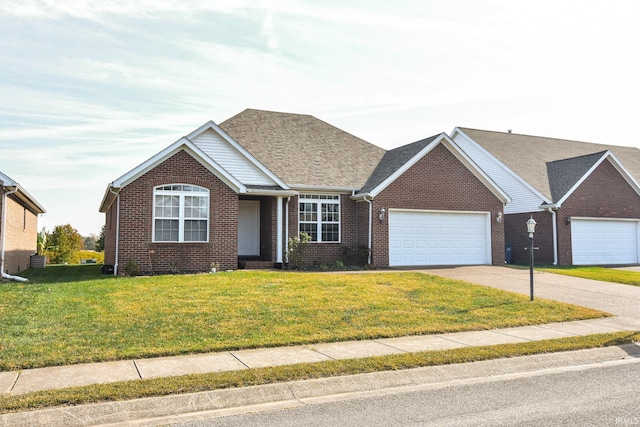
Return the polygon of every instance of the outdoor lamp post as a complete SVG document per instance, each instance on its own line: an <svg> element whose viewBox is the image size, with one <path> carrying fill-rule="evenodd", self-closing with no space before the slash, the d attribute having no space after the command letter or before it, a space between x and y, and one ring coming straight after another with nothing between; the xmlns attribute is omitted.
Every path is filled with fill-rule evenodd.
<svg viewBox="0 0 640 427"><path fill-rule="evenodd" d="M529 234L530 244L530 301L534 301L534 280L533 276L534 254L534 237L536 222L532 217L526 222L527 230Z"/></svg>

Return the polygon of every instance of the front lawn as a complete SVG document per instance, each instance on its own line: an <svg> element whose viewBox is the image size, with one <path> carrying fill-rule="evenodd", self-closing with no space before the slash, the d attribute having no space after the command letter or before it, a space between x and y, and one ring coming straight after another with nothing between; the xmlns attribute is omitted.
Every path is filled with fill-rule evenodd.
<svg viewBox="0 0 640 427"><path fill-rule="evenodd" d="M593 266L583 267L570 266L568 267L556 267L542 268L538 270L559 274L607 282L611 282L636 286L640 286L640 272L625 270L618 270L610 268L598 267Z"/></svg>
<svg viewBox="0 0 640 427"><path fill-rule="evenodd" d="M542 300L531 301L525 296L420 273L394 272L352 274L240 271L229 273L125 278L99 275L100 266L61 266L24 272L30 283L3 282L0 286L0 370L8 370L85 362L147 357L248 348L498 328L605 316L603 312Z"/></svg>

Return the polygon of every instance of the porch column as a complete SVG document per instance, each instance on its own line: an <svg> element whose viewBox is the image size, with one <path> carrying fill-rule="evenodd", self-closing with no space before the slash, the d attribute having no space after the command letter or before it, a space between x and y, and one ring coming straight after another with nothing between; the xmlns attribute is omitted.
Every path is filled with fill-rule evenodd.
<svg viewBox="0 0 640 427"><path fill-rule="evenodd" d="M275 262L277 267L281 267L283 263L283 205L283 200L282 196L277 196L276 209L276 258Z"/></svg>

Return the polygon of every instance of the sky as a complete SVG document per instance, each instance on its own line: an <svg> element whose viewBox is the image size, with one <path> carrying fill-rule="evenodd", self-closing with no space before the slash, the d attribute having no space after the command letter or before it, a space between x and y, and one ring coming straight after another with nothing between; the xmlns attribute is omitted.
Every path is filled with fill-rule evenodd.
<svg viewBox="0 0 640 427"><path fill-rule="evenodd" d="M209 120L219 123L247 108L311 115L388 150L442 132L449 133L457 126L627 146L640 146L635 130L640 96L640 1L543 0L534 2L506 0L419 0L415 1L351 0L296 1L188 0L1 0L0 5L0 171L17 181L48 211L39 218L39 227L50 231L57 225L70 224L85 236L99 233L105 217L97 211L109 183Z"/></svg>

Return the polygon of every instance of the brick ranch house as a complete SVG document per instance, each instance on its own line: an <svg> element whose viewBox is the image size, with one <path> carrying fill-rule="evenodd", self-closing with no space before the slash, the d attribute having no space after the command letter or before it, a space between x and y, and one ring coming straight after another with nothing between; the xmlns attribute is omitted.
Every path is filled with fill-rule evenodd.
<svg viewBox="0 0 640 427"><path fill-rule="evenodd" d="M30 256L36 253L37 245L37 224L38 214L45 213L45 209L20 185L16 181L0 172L0 260L2 273L12 275L29 268L30 264Z"/></svg>
<svg viewBox="0 0 640 427"><path fill-rule="evenodd" d="M512 200L505 208L505 237L507 245L512 245L514 262L527 263L529 241L525 223L532 216L537 223L534 241L538 249L535 253L536 263L567 265L614 265L639 263L640 219L640 152L637 148L588 143L575 141L464 128L457 128L450 134L456 145L471 158L502 188L509 194Z"/></svg>
<svg viewBox="0 0 640 427"><path fill-rule="evenodd" d="M145 272L208 271L213 261L226 270L240 266L280 266L287 261L287 240L303 231L313 236L306 258L312 263L329 265L362 248L365 260L376 267L423 265L504 264L504 237L503 208L510 198L487 174L444 133L388 151L369 143L312 116L248 109L221 123L208 122L109 184L99 209L106 215L105 266L117 275L131 259Z"/></svg>

